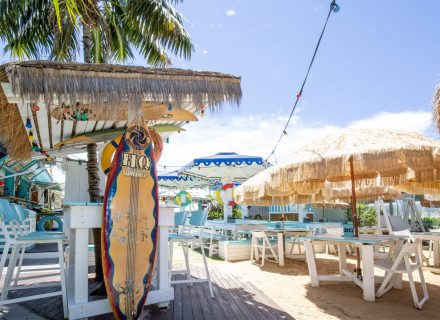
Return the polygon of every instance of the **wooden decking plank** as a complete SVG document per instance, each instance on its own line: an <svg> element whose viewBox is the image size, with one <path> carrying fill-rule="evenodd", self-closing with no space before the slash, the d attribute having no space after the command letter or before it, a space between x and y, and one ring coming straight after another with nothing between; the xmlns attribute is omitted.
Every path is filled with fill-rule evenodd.
<svg viewBox="0 0 440 320"><path fill-rule="evenodd" d="M225 303L222 303L222 307L228 307L225 311L225 315L228 315L232 317L231 312L234 312L235 316L234 319L249 319L247 314L235 303L235 298L230 291L230 288L228 288L228 284L223 282L222 279L216 271L212 272L211 270L210 274L212 279L218 284L219 288L218 293L220 293L219 295Z"/></svg>
<svg viewBox="0 0 440 320"><path fill-rule="evenodd" d="M273 315L275 319L295 319L288 314L272 300L266 297L263 291L262 291L256 287L251 283L247 281L242 281L237 277L233 275L229 274L228 276L234 279L233 281L240 282L240 287L244 288L249 292L254 292L254 300L259 303L265 305L265 310L269 312Z"/></svg>
<svg viewBox="0 0 440 320"><path fill-rule="evenodd" d="M189 288L190 296L190 300L192 304L193 318L194 319L211 319L208 317L203 316L206 315L202 311L202 305L200 301L201 300L197 298L196 287L199 287L197 283L190 287Z"/></svg>
<svg viewBox="0 0 440 320"><path fill-rule="evenodd" d="M175 287L174 285L175 298L173 302L173 320L182 320L183 318L182 314L183 312L182 307L183 309L182 302L182 289L181 287L176 285Z"/></svg>
<svg viewBox="0 0 440 320"><path fill-rule="evenodd" d="M222 311L219 305L217 304L216 297L212 298L211 297L209 292L209 288L205 286L198 285L194 287L197 295L196 299L200 299L201 308L205 319L216 320L220 320L224 319L222 316Z"/></svg>
<svg viewBox="0 0 440 320"><path fill-rule="evenodd" d="M185 284L180 284L179 286L181 287L182 293L182 311L183 309L182 315L182 319L185 320L190 320L194 319L193 314L193 310L191 301L190 286Z"/></svg>
<svg viewBox="0 0 440 320"><path fill-rule="evenodd" d="M250 319L276 319L270 314L268 314L259 308L258 307L254 300L255 294L251 291L243 290L243 282L232 279L225 274L222 274L224 281L228 283L228 285L237 298L237 302L242 302L238 305L244 310L244 312L248 314Z"/></svg>

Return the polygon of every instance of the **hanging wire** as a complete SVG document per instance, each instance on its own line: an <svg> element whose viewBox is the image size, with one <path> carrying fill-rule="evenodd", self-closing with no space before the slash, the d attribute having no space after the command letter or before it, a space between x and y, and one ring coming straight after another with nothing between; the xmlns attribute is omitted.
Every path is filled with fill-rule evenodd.
<svg viewBox="0 0 440 320"><path fill-rule="evenodd" d="M317 43L311 60L305 77L302 84L300 89L296 95L296 99L284 128L279 138L271 152L267 157L266 161L274 154L279 144L284 136L287 136L287 129L292 117L294 112L301 97L306 83L311 69L315 59L318 50L323 36L327 26L331 13L333 12L337 13L340 9L339 5L336 2L336 0L332 0L329 11L319 38Z"/></svg>

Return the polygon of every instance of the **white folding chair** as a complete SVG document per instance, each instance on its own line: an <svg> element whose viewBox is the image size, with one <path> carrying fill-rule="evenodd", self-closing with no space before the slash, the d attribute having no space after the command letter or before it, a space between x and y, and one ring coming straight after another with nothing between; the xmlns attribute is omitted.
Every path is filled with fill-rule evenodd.
<svg viewBox="0 0 440 320"><path fill-rule="evenodd" d="M423 273L419 251L420 240L418 239L413 242L409 241L403 246L397 257L394 261L389 259L377 260L375 263L375 267L385 270L385 277L379 289L376 294L377 297L381 297L386 292L390 290L394 285L395 277L393 276L397 273L407 273L415 307L418 309L422 309L423 305L429 298L428 292ZM413 275L416 270L418 271L421 283L423 294L423 298L420 300L418 296ZM411 256L415 255L415 262L411 261Z"/></svg>
<svg viewBox="0 0 440 320"><path fill-rule="evenodd" d="M251 256L250 261L253 263L260 260L260 253L261 255L261 266L264 266L265 261L268 261L278 263L278 245L273 245L269 239L264 231L252 231L251 250Z"/></svg>

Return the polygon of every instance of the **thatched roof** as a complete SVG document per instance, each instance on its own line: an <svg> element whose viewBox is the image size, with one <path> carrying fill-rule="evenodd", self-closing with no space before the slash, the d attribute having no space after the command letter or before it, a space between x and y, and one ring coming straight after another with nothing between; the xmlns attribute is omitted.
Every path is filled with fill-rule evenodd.
<svg viewBox="0 0 440 320"><path fill-rule="evenodd" d="M0 133L0 141L7 151L9 155L11 155L18 160L23 160L31 157L32 149L28 139L24 124L17 105L9 103L8 102L3 90L0 89L0 122L1 126Z"/></svg>
<svg viewBox="0 0 440 320"><path fill-rule="evenodd" d="M167 68L151 68L104 64L92 64L48 61L24 61L4 64L0 68L0 81L7 81L11 83L14 93L19 94L27 100L38 101L42 94L46 102L57 100L69 104L75 104L78 100L82 103L92 103L102 107L135 99L144 99L148 97L150 101L157 102L172 101L180 104L189 97L194 104L217 107L228 101L235 105L239 104L241 97L240 77L214 72L204 72Z"/></svg>
<svg viewBox="0 0 440 320"><path fill-rule="evenodd" d="M434 93L432 105L433 105L433 115L434 121L438 131L440 132L440 84L436 89Z"/></svg>
<svg viewBox="0 0 440 320"><path fill-rule="evenodd" d="M325 136L310 143L293 153L293 157L291 161L277 167L271 174L271 187L276 190L285 191L290 190L295 193L295 184L306 182L310 183L350 181L350 173L349 158L353 157L355 180L367 184L372 181L379 186L395 186L413 180L419 182L439 182L437 171L440 167L440 142L416 133L387 129L350 128L345 130Z"/></svg>
<svg viewBox="0 0 440 320"><path fill-rule="evenodd" d="M10 127L7 131L3 126L0 132L0 139L5 145L10 156L18 158L27 157L31 154L27 151L30 147L24 124L29 117L33 125L34 136L41 149L49 152L54 151L53 146L66 139L93 132L124 127L127 121L120 118L121 114L127 114L128 106L141 106L144 102L170 105L174 107L183 108L196 115L206 108L213 108L218 112L223 104L228 103L234 106L238 106L242 95L239 77L215 72L203 72L166 68L150 68L103 64L90 64L44 61L24 61L4 64L0 66L0 81L3 87L2 95L9 100L0 100L1 108L11 110L10 106L16 104L16 111L20 112L21 123L2 122L2 126L6 124ZM69 109L79 113L83 111L85 105L92 106L95 114L101 111L115 115L114 119L96 119L96 121L67 121L54 118L50 113L62 105L69 106ZM186 122L164 118L163 123L181 126ZM31 106L37 103L42 109L35 114L30 112ZM35 131L39 123L38 138Z"/></svg>

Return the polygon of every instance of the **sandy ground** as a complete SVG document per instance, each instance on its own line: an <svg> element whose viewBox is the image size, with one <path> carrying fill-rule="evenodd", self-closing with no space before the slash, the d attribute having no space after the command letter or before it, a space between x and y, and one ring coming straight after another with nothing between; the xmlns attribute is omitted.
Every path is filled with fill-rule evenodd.
<svg viewBox="0 0 440 320"><path fill-rule="evenodd" d="M276 263L266 262L264 267L253 264L249 261L233 262L226 262L216 259L209 259L209 267L226 272L251 282L294 318L299 320L324 319L424 319L440 319L440 268L437 275L428 270L424 272L430 297L421 311L415 309L406 275L403 279L403 289L392 289L374 302L367 302L362 299L362 290L353 283L347 282L321 282L319 288L310 287L307 266L305 260L286 259L285 267L279 267ZM338 261L336 256L321 254L318 257L318 273L338 274ZM191 264L201 264L201 255L196 252L191 252ZM348 262L354 267L355 260L349 258ZM377 270L376 275L383 275L382 271ZM175 260L179 260L184 257L177 256ZM415 280L419 279L417 274Z"/></svg>

